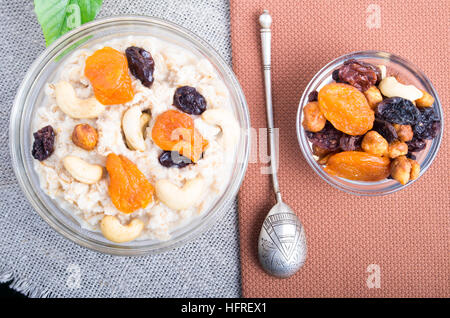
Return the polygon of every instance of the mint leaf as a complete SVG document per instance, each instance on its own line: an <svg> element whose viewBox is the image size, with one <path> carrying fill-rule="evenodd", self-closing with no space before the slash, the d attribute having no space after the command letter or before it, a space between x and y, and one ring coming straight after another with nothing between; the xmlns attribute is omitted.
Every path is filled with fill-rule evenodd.
<svg viewBox="0 0 450 318"><path fill-rule="evenodd" d="M34 0L35 12L43 32L47 46L63 34L87 22L92 21L100 10L103 0Z"/></svg>

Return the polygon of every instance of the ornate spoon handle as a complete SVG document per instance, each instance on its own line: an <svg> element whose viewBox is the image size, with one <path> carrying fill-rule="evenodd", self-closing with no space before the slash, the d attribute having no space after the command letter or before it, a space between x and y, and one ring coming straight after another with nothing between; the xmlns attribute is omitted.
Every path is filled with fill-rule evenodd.
<svg viewBox="0 0 450 318"><path fill-rule="evenodd" d="M270 27L272 22L272 18L266 9L263 13L259 18L259 22L261 26L261 36L262 52L264 76L267 118L269 137L271 164L271 169L274 191L276 195L277 202L281 202L281 195L278 182L277 171L278 166L277 161L274 132L273 113L271 86L271 31Z"/></svg>

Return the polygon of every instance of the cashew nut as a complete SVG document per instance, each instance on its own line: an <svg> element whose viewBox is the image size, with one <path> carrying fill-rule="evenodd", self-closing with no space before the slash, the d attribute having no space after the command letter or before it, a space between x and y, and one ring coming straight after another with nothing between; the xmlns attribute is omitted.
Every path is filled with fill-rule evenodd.
<svg viewBox="0 0 450 318"><path fill-rule="evenodd" d="M387 74L387 69L385 65L377 65L380 70L381 74L381 79L382 79L386 78Z"/></svg>
<svg viewBox="0 0 450 318"><path fill-rule="evenodd" d="M395 77L390 76L383 79L379 84L379 88L382 94L387 97L401 97L409 100L413 102L423 96L423 92L421 91L413 85L406 85L399 83Z"/></svg>
<svg viewBox="0 0 450 318"><path fill-rule="evenodd" d="M142 132L144 133L145 129L148 125L150 121L151 117L148 113L142 113L141 117L140 118L140 127Z"/></svg>
<svg viewBox="0 0 450 318"><path fill-rule="evenodd" d="M219 126L222 130L225 148L228 149L232 148L237 143L240 133L240 127L238 123L234 117L232 113L222 108L217 108L206 110L202 115L202 119L206 122L210 124Z"/></svg>
<svg viewBox="0 0 450 318"><path fill-rule="evenodd" d="M60 81L55 87L56 102L61 110L69 116L76 119L85 119L96 118L103 112L105 108L95 97L91 97L86 99L81 99L77 97L74 89L71 84L65 81Z"/></svg>
<svg viewBox="0 0 450 318"><path fill-rule="evenodd" d="M103 172L102 166L88 163L82 159L78 157L69 155L63 159L63 165L67 171L71 174L73 178L80 182L87 184L93 184L97 182L101 179Z"/></svg>
<svg viewBox="0 0 450 318"><path fill-rule="evenodd" d="M126 140L128 146L132 149L140 151L145 151L145 143L143 135L143 131L148 124L150 119L150 115L142 112L139 106L135 106L128 109L124 114L122 121L122 125Z"/></svg>
<svg viewBox="0 0 450 318"><path fill-rule="evenodd" d="M140 234L144 228L144 223L139 219L134 219L127 225L122 225L116 216L107 215L103 217L100 223L100 226L102 233L106 239L116 243L122 243L131 241L137 238Z"/></svg>
<svg viewBox="0 0 450 318"><path fill-rule="evenodd" d="M197 178L187 181L181 189L168 180L166 179L156 181L155 187L156 195L159 199L163 203L170 208L176 210L181 210L186 209L192 206L197 203L203 192L204 188L204 180L198 176Z"/></svg>

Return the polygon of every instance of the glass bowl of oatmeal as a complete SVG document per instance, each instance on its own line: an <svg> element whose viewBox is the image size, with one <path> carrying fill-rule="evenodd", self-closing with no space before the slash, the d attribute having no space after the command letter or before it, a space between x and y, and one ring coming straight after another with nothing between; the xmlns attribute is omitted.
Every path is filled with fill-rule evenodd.
<svg viewBox="0 0 450 318"><path fill-rule="evenodd" d="M249 113L242 90L233 72L220 55L203 40L184 28L157 18L138 16L122 16L101 19L88 23L65 35L45 50L32 65L19 88L11 114L10 125L10 144L13 167L20 185L31 204L47 223L65 237L83 246L105 253L121 255L140 255L163 252L192 240L212 226L232 204L245 174L249 152Z"/></svg>
<svg viewBox="0 0 450 318"><path fill-rule="evenodd" d="M443 134L443 111L438 95L429 79L417 67L400 57L389 53L377 51L362 51L344 55L332 61L325 66L311 79L300 100L296 121L297 135L301 150L307 162L320 177L335 188L352 194L369 196L389 194L405 188L422 176L432 163L438 152Z"/></svg>

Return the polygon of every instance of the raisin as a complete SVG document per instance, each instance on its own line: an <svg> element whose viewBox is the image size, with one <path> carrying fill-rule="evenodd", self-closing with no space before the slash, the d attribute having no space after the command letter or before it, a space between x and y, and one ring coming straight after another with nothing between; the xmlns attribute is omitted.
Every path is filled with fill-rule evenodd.
<svg viewBox="0 0 450 318"><path fill-rule="evenodd" d="M389 122L404 125L414 125L420 120L421 116L419 109L410 101L406 99L399 97L391 97L393 98L388 98L379 103L376 109L376 114L377 118L382 119Z"/></svg>
<svg viewBox="0 0 450 318"><path fill-rule="evenodd" d="M340 145L340 139L343 133L339 131L329 122L327 122L324 128L320 131L315 133L306 131L306 135L312 144L327 150L332 151L339 149Z"/></svg>
<svg viewBox="0 0 450 318"><path fill-rule="evenodd" d="M318 93L316 90L311 92L310 93L308 96L308 102L311 102L318 101Z"/></svg>
<svg viewBox="0 0 450 318"><path fill-rule="evenodd" d="M390 143L399 138L396 130L394 126L390 123L386 121L379 119L375 119L373 129L381 135Z"/></svg>
<svg viewBox="0 0 450 318"><path fill-rule="evenodd" d="M338 80L349 84L355 87L359 90L363 92L371 87L381 80L381 72L379 68L371 64L352 59L345 62L339 69L338 76L337 75ZM336 77L333 73L333 78Z"/></svg>
<svg viewBox="0 0 450 318"><path fill-rule="evenodd" d="M179 154L178 152L174 151L164 151L159 157L159 161L161 165L168 168L172 167L183 168L193 163L190 159Z"/></svg>
<svg viewBox="0 0 450 318"><path fill-rule="evenodd" d="M154 79L153 75L155 64L153 59L150 53L142 48L131 46L126 49L125 51L128 63L128 66L131 72L136 78L140 80L143 85L149 88L152 86Z"/></svg>
<svg viewBox="0 0 450 318"><path fill-rule="evenodd" d="M36 160L42 161L48 158L53 153L54 149L55 134L52 126L48 125L37 131L33 133L34 139L32 150L32 155Z"/></svg>
<svg viewBox="0 0 450 318"><path fill-rule="evenodd" d="M199 115L205 111L207 106L205 98L193 87L187 86L183 86L177 88L174 95L173 102L174 106L175 106L182 111L188 114Z"/></svg>
<svg viewBox="0 0 450 318"><path fill-rule="evenodd" d="M432 125L432 138L435 138L440 130L441 128L441 122L439 121L434 121Z"/></svg>
<svg viewBox="0 0 450 318"><path fill-rule="evenodd" d="M358 150L361 148L361 144L363 137L363 135L355 136L348 135L344 133L340 139L340 148L344 151L353 151Z"/></svg>
<svg viewBox="0 0 450 318"><path fill-rule="evenodd" d="M332 79L336 81L336 82L340 82L339 75L339 69L337 69L333 71L332 74Z"/></svg>
<svg viewBox="0 0 450 318"><path fill-rule="evenodd" d="M415 136L414 136L412 140L406 143L408 146L408 151L411 152L418 152L423 150L426 146L426 141Z"/></svg>
<svg viewBox="0 0 450 318"><path fill-rule="evenodd" d="M418 122L413 128L414 136L420 139L431 139L435 138L437 134L440 129L440 123L439 119L434 112L433 108L429 107L419 108L420 112L420 117Z"/></svg>

